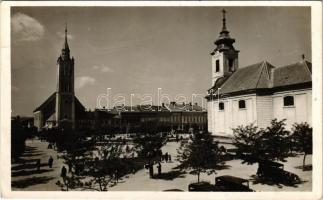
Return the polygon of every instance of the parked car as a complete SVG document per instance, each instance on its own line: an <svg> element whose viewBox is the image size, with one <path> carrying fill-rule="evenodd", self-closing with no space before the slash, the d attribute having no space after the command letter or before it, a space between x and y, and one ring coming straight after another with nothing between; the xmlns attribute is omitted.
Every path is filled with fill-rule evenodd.
<svg viewBox="0 0 323 200"><path fill-rule="evenodd" d="M225 176L220 176L215 178L215 188L214 186L215 191L223 191L240 192L252 192L253 190L249 188L249 182L247 179L243 179L238 177L227 175L223 175Z"/></svg>
<svg viewBox="0 0 323 200"><path fill-rule="evenodd" d="M214 191L214 185L211 184L211 183L203 181L199 182L189 184L188 189L188 191Z"/></svg>
<svg viewBox="0 0 323 200"><path fill-rule="evenodd" d="M263 160L259 161L259 167L258 165L257 175L258 177L267 179L273 181L281 183L290 184L295 184L300 182L301 181L299 177L295 174L284 170L284 165L280 163L275 162L266 160Z"/></svg>
<svg viewBox="0 0 323 200"><path fill-rule="evenodd" d="M169 192L183 192L183 190L179 189L166 189L168 190L164 190L162 191Z"/></svg>

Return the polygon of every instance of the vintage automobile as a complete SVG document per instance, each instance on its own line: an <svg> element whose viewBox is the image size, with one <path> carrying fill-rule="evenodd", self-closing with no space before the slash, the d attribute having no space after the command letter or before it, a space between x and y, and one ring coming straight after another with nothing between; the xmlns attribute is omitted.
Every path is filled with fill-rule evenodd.
<svg viewBox="0 0 323 200"><path fill-rule="evenodd" d="M284 170L284 165L280 163L275 162L266 160L263 160L259 161L259 164L257 172L257 176L260 178L262 178L276 182L288 184L295 184L300 183L301 180L300 179L297 175L290 172Z"/></svg>
<svg viewBox="0 0 323 200"><path fill-rule="evenodd" d="M191 191L209 191L228 192L252 192L253 190L249 188L249 181L241 178L228 175L223 175L225 176L220 176L215 178L215 185L211 184L208 182L203 182L193 183L189 184L188 190Z"/></svg>
<svg viewBox="0 0 323 200"><path fill-rule="evenodd" d="M214 185L208 182L202 181L200 182L198 182L189 184L188 189L188 191L199 191L203 192L210 191L214 191Z"/></svg>
<svg viewBox="0 0 323 200"><path fill-rule="evenodd" d="M183 192L183 190L179 189L178 189L174 188L176 189L172 189L162 190L165 192Z"/></svg>
<svg viewBox="0 0 323 200"><path fill-rule="evenodd" d="M252 192L253 190L249 188L249 182L247 179L243 179L241 178L228 175L223 175L225 176L220 176L215 178L215 185L214 190L217 191L223 191L240 192Z"/></svg>

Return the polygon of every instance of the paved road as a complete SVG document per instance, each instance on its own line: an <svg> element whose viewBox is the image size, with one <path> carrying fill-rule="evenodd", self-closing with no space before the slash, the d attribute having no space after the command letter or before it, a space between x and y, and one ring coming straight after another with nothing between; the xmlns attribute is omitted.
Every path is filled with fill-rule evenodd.
<svg viewBox="0 0 323 200"><path fill-rule="evenodd" d="M52 149L48 149L48 142L42 142L36 138L32 140L26 140L26 150L22 156L20 161L12 164L12 190L20 190L43 191L51 191L60 190L56 183L60 178L60 171L63 164L63 159L57 159L57 152ZM51 168L47 165L50 154L54 158L53 167ZM37 171L35 167L36 161L37 159L41 159L41 166L40 171Z"/></svg>

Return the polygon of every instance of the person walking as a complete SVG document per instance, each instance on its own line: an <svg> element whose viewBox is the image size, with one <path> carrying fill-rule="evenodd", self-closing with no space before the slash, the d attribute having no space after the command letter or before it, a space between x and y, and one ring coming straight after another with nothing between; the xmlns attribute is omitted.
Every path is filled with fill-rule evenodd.
<svg viewBox="0 0 323 200"><path fill-rule="evenodd" d="M171 155L169 153L168 159L170 163L171 161Z"/></svg>
<svg viewBox="0 0 323 200"><path fill-rule="evenodd" d="M153 178L154 172L153 165L151 164L149 164L149 172L150 178Z"/></svg>
<svg viewBox="0 0 323 200"><path fill-rule="evenodd" d="M70 162L68 162L68 172L71 173L72 169L72 163Z"/></svg>
<svg viewBox="0 0 323 200"><path fill-rule="evenodd" d="M165 155L165 160L167 164L168 161L168 152L166 152Z"/></svg>
<svg viewBox="0 0 323 200"><path fill-rule="evenodd" d="M67 171L65 166L63 166L61 170L61 176L63 179L64 180L65 180L67 172Z"/></svg>
<svg viewBox="0 0 323 200"><path fill-rule="evenodd" d="M50 168L52 168L53 162L53 158L54 157L50 156L48 162L49 169Z"/></svg>
<svg viewBox="0 0 323 200"><path fill-rule="evenodd" d="M37 171L40 171L40 167L41 163L39 162L42 160L38 159L37 158L36 165Z"/></svg>
<svg viewBox="0 0 323 200"><path fill-rule="evenodd" d="M157 166L158 172L158 176L162 175L161 174L161 163L159 162Z"/></svg>

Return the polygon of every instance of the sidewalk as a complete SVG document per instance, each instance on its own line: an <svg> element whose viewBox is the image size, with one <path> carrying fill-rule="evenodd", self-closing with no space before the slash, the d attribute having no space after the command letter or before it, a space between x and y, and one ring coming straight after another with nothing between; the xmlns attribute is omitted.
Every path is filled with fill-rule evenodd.
<svg viewBox="0 0 323 200"><path fill-rule="evenodd" d="M60 191L60 188L55 184L60 178L60 171L63 164L63 159L57 159L57 152L52 149L47 149L48 143L46 142L42 142L36 138L32 140L26 140L26 150L21 157L21 161L12 164L11 168L12 170L11 174L12 184L12 190L18 190L41 191ZM41 159L41 164L40 171L37 171L35 166L37 159ZM52 168L49 168L48 163L47 165L50 154L54 160Z"/></svg>

